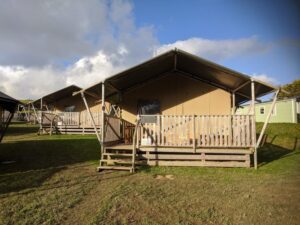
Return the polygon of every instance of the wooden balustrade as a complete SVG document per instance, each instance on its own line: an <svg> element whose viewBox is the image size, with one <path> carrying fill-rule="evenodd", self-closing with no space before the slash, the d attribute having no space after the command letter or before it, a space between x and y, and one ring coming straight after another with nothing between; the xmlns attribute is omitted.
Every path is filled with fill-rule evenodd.
<svg viewBox="0 0 300 225"><path fill-rule="evenodd" d="M57 115L59 116L58 125L61 126L74 126L84 128L88 127L92 127L92 122L90 118L90 117L86 111L82 112L59 112L47 111L43 111L42 122L43 124L47 124L51 122L50 119L51 121L52 116ZM96 126L100 127L101 123L101 112L92 112L92 115L96 124ZM38 117L42 116L40 111L38 113Z"/></svg>
<svg viewBox="0 0 300 225"><path fill-rule="evenodd" d="M174 115L141 115L141 126L139 127L138 140L141 146L173 146L194 147L192 148L201 147L253 147L255 143L252 143L252 136L256 134L252 134L252 125L253 115L193 115L195 116L182 115L178 116Z"/></svg>

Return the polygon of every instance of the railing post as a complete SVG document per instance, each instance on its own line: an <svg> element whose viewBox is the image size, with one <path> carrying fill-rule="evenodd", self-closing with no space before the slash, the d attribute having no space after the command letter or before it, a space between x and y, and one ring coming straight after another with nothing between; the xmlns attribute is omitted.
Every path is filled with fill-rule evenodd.
<svg viewBox="0 0 300 225"><path fill-rule="evenodd" d="M254 147L254 166L256 170L257 168L257 155L256 138L256 132L255 115L255 84L253 79L251 79L251 98L252 116L252 144Z"/></svg>
<svg viewBox="0 0 300 225"><path fill-rule="evenodd" d="M195 154L196 152L196 132L195 119L195 115L193 115L193 128L192 126L193 130L193 148Z"/></svg>
<svg viewBox="0 0 300 225"><path fill-rule="evenodd" d="M139 146L140 132L139 133L140 128L139 130L139 125L138 124L140 120L139 115L137 117L137 136L136 143L138 148Z"/></svg>
<svg viewBox="0 0 300 225"><path fill-rule="evenodd" d="M102 86L101 88L102 90L101 89L102 93L101 112L102 112L101 115L101 155L103 154L104 150L105 136L104 132L105 124L105 85L103 81Z"/></svg>
<svg viewBox="0 0 300 225"><path fill-rule="evenodd" d="M132 157L132 167L131 172L134 173L135 171L135 165L136 149L136 142L137 130L139 126L139 123L140 121L138 117L135 128L133 135L133 142Z"/></svg>

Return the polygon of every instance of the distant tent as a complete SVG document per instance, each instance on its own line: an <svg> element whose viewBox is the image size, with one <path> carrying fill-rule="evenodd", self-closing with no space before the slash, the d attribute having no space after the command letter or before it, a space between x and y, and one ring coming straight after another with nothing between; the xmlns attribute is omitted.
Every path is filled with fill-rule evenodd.
<svg viewBox="0 0 300 225"><path fill-rule="evenodd" d="M15 112L19 103L19 101L7 95L2 92L0 92L0 141L1 143L2 139Z"/></svg>

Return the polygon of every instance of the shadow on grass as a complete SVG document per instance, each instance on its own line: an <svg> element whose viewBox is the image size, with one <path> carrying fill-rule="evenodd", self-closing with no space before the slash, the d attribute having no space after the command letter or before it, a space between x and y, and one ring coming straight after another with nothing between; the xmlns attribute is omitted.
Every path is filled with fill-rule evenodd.
<svg viewBox="0 0 300 225"><path fill-rule="evenodd" d="M291 138L290 138L286 141L290 144L286 145L285 145L283 140L278 141L278 143L276 143L277 139L278 139L282 138L277 135L270 137L269 138L266 134L265 140L263 146L258 149L258 161L260 166L264 165L269 164L274 161L294 155L298 155L300 152L296 151L299 147L299 139L295 137Z"/></svg>
<svg viewBox="0 0 300 225"><path fill-rule="evenodd" d="M6 133L6 136L17 136L27 134L33 133L37 133L39 128L38 125L24 124L26 123L20 122L12 122L9 126L9 127Z"/></svg>
<svg viewBox="0 0 300 225"><path fill-rule="evenodd" d="M74 139L61 139L39 140L25 141L1 143L0 158L0 162L11 161L14 163L6 164L0 164L0 193L4 193L40 186L43 182L54 174L68 166L77 163L98 160L99 158L99 146L96 139L80 139L75 137Z"/></svg>

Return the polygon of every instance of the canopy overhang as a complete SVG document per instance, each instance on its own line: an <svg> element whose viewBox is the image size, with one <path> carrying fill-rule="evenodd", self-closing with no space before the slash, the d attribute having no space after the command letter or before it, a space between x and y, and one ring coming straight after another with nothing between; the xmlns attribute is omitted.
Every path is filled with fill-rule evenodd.
<svg viewBox="0 0 300 225"><path fill-rule="evenodd" d="M2 108L10 112L10 113L14 113L15 110L18 104L19 104L21 103L17 100L9 96L2 92L0 92L0 104L1 108Z"/></svg>
<svg viewBox="0 0 300 225"><path fill-rule="evenodd" d="M41 101L47 104L51 104L56 102L61 99L72 96L72 92L73 93L77 91L81 90L81 88L75 85L71 85L69 86L64 88L49 94L44 96L29 103L29 104L33 104L35 107L39 108L41 105Z"/></svg>
<svg viewBox="0 0 300 225"><path fill-rule="evenodd" d="M108 98L118 93L123 93L146 83L170 74L170 73L174 73L188 77L228 91L228 92L235 93L236 104L240 104L251 99L251 81L255 83L255 96L257 98L270 93L280 88L257 80L251 77L212 62L194 55L178 49L175 49L155 57L145 62L117 74L113 75L98 83L82 91L101 97L102 90L101 92L102 83L105 83L105 97Z"/></svg>

